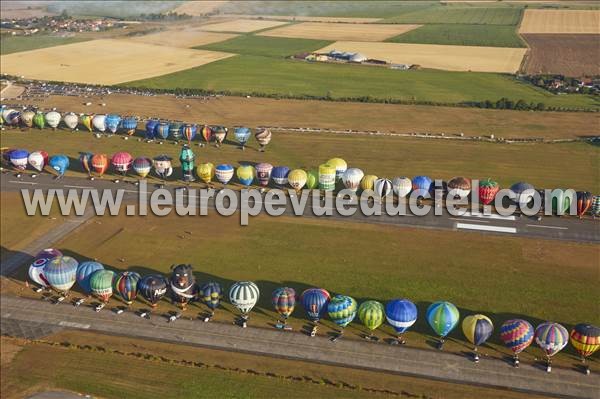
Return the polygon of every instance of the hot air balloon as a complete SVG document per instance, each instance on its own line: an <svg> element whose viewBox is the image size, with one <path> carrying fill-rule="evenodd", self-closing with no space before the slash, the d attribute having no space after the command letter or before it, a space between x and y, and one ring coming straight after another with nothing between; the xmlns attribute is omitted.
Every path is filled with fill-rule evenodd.
<svg viewBox="0 0 600 399"><path fill-rule="evenodd" d="M356 300L351 297L343 295L335 295L330 301L327 306L327 309L329 317L334 323L340 327L339 335L331 340L336 340L343 335L345 327L353 321L356 315L358 306Z"/></svg>
<svg viewBox="0 0 600 399"><path fill-rule="evenodd" d="M420 196L427 197L432 190L433 186L433 181L429 177L425 176L417 176L412 179L412 190L415 191L419 190Z"/></svg>
<svg viewBox="0 0 600 399"><path fill-rule="evenodd" d="M127 135L132 136L135 132L137 128L138 121L136 117L126 117L122 120L121 125L122 123L122 128L126 131Z"/></svg>
<svg viewBox="0 0 600 399"><path fill-rule="evenodd" d="M229 297L230 303L240 311L241 315L241 321L243 329L247 326L248 314L256 304L259 298L259 289L255 283L248 281L241 281L233 284L229 291Z"/></svg>
<svg viewBox="0 0 600 399"><path fill-rule="evenodd" d="M271 177L276 185L277 185L281 187L285 186L288 182L288 177L290 170L287 166L276 166L278 167L274 167L271 173Z"/></svg>
<svg viewBox="0 0 600 399"><path fill-rule="evenodd" d="M164 180L172 174L173 170L171 160L172 162L172 158L168 156L163 154L153 158L153 162L155 173Z"/></svg>
<svg viewBox="0 0 600 399"><path fill-rule="evenodd" d="M580 220L586 212L587 212L591 205L592 201L592 194L589 192L581 191L577 191L576 193L577 205L577 215L579 216Z"/></svg>
<svg viewBox="0 0 600 399"><path fill-rule="evenodd" d="M79 264L76 273L76 280L80 287L81 287L85 294L91 295L90 277L95 271L104 269L104 267L101 263L93 261L86 261Z"/></svg>
<svg viewBox="0 0 600 399"><path fill-rule="evenodd" d="M373 175L365 175L361 181L360 186L361 190L366 191L368 190L373 191L375 182L378 178L377 176Z"/></svg>
<svg viewBox="0 0 600 399"><path fill-rule="evenodd" d="M239 181L242 185L247 186L251 185L254 179L255 171L254 167L250 165L241 165L241 166L237 168L236 174Z"/></svg>
<svg viewBox="0 0 600 399"><path fill-rule="evenodd" d="M271 176L272 171L274 166L268 163L260 163L255 166L256 170L257 180L260 186L267 187L269 183Z"/></svg>
<svg viewBox="0 0 600 399"><path fill-rule="evenodd" d="M369 300L362 303L358 310L358 314L359 318L363 324L369 329L369 335L364 338L372 340L376 340L373 334L374 330L378 328L385 320L385 313L384 306L379 302L373 300Z"/></svg>
<svg viewBox="0 0 600 399"><path fill-rule="evenodd" d="M497 182L489 178L482 180L479 184L479 199L484 205L488 205L494 201L494 199L500 188Z"/></svg>
<svg viewBox="0 0 600 399"><path fill-rule="evenodd" d="M240 145L241 148L244 149L246 144L249 139L251 134L251 130L249 128L245 127L235 127L234 130L234 136Z"/></svg>
<svg viewBox="0 0 600 399"><path fill-rule="evenodd" d="M392 187L393 191L399 198L403 198L407 196L412 190L412 182L409 178L405 177L395 177L392 181Z"/></svg>
<svg viewBox="0 0 600 399"><path fill-rule="evenodd" d="M182 138L183 136L182 137L183 132L182 131L184 126L182 122L171 122L169 126L169 135L172 139L176 141Z"/></svg>
<svg viewBox="0 0 600 399"><path fill-rule="evenodd" d="M562 350L567 345L569 338L569 334L565 327L560 324L551 322L546 322L541 324L536 328L534 337L535 341L545 354L547 365L547 372L551 372L551 357Z"/></svg>
<svg viewBox="0 0 600 399"><path fill-rule="evenodd" d="M134 160L134 161L132 166L134 170L141 178L145 178L149 173L151 171L152 165L152 160L146 157L139 157Z"/></svg>
<svg viewBox="0 0 600 399"><path fill-rule="evenodd" d="M223 143L226 138L228 133L228 129L226 127L220 126L214 126L212 129L214 134L216 145L218 148Z"/></svg>
<svg viewBox="0 0 600 399"><path fill-rule="evenodd" d="M127 305L130 305L137 296L137 285L141 278L139 274L135 272L125 271L116 277L114 284L114 287L116 291Z"/></svg>
<svg viewBox="0 0 600 399"><path fill-rule="evenodd" d="M172 294L172 299L174 303L178 303L185 311L188 302L196 297L197 293L197 287L195 278L191 264L180 264L172 267L172 272L170 280L170 286Z"/></svg>
<svg viewBox="0 0 600 399"><path fill-rule="evenodd" d="M31 110L27 110L22 113L21 117L21 121L26 127L31 128L33 125L33 119L36 113Z"/></svg>
<svg viewBox="0 0 600 399"><path fill-rule="evenodd" d="M148 275L139 280L137 288L139 294L145 299L149 302L152 308L156 308L157 304L167 292L167 287L168 283L166 279L161 275Z"/></svg>
<svg viewBox="0 0 600 399"><path fill-rule="evenodd" d="M63 120L65 124L69 129L74 130L78 127L79 118L75 113L71 112L68 112L63 118Z"/></svg>
<svg viewBox="0 0 600 399"><path fill-rule="evenodd" d="M215 175L215 168L213 164L209 162L205 163L202 163L198 165L197 169L197 173L201 180L208 185L209 184L210 184L212 180Z"/></svg>
<svg viewBox="0 0 600 399"><path fill-rule="evenodd" d="M145 138L149 140L153 140L155 138L156 134L156 130L159 123L159 121L154 119L150 119L146 121L145 130Z"/></svg>
<svg viewBox="0 0 600 399"><path fill-rule="evenodd" d="M47 152L43 151L35 151L30 154L28 158L28 162L33 168L39 172L41 172L47 163L48 161L48 156Z"/></svg>
<svg viewBox="0 0 600 399"><path fill-rule="evenodd" d="M106 154L96 154L92 157L91 161L92 169L95 174L99 176L102 176L108 168L109 163Z"/></svg>
<svg viewBox="0 0 600 399"><path fill-rule="evenodd" d="M295 169L290 171L288 175L288 182L290 186L298 192L305 186L308 177L306 172L301 169Z"/></svg>
<svg viewBox="0 0 600 399"><path fill-rule="evenodd" d="M549 194L551 195L552 203L551 202L552 210L558 215L563 215L567 213L570 208L572 204L576 202L575 198L576 196L575 192L572 190L555 189Z"/></svg>
<svg viewBox="0 0 600 399"><path fill-rule="evenodd" d="M83 169L88 173L88 176L91 176L91 173L93 169L92 166L92 159L94 155L90 152L81 152L80 155L79 159Z"/></svg>
<svg viewBox="0 0 600 399"><path fill-rule="evenodd" d="M326 191L332 191L335 189L336 175L336 170L335 166L333 166L326 164L321 164L319 167L319 189Z"/></svg>
<svg viewBox="0 0 600 399"><path fill-rule="evenodd" d="M585 373L590 374L589 366L586 365L586 358L594 354L600 347L600 328L586 323L580 323L574 327L570 334L570 341L575 350L580 354Z"/></svg>
<svg viewBox="0 0 600 399"><path fill-rule="evenodd" d="M521 208L526 207L528 203L532 200L536 192L534 187L530 184L521 182L513 185L510 189L515 196L514 200Z"/></svg>
<svg viewBox="0 0 600 399"><path fill-rule="evenodd" d="M530 345L534 338L534 329L530 323L521 319L512 319L504 322L500 328L500 337L506 346L513 351L514 355L513 361L515 367L519 367L519 360L518 355Z"/></svg>
<svg viewBox="0 0 600 399"><path fill-rule="evenodd" d="M591 211L592 214L594 218L600 215L600 196L594 196L592 200Z"/></svg>
<svg viewBox="0 0 600 399"><path fill-rule="evenodd" d="M313 324L311 333L311 337L315 337L317 330L317 324L327 309L327 305L331 299L329 292L324 289L318 288L309 288L302 293L300 300L306 312L308 318Z"/></svg>
<svg viewBox="0 0 600 399"><path fill-rule="evenodd" d="M380 198L384 198L392 193L392 184L391 180L383 178L380 178L375 181L374 186L374 190Z"/></svg>
<svg viewBox="0 0 600 399"><path fill-rule="evenodd" d="M344 173L342 177L343 182L345 187L346 188L354 192L356 192L360 186L360 183L364 176L363 170L356 168L348 168Z"/></svg>
<svg viewBox="0 0 600 399"><path fill-rule="evenodd" d="M105 119L106 128L114 135L117 131L121 122L121 118L119 115L115 114L108 114Z"/></svg>
<svg viewBox="0 0 600 399"><path fill-rule="evenodd" d="M34 115L32 119L33 125L39 128L40 129L44 129L46 123L44 115L41 111L37 111L35 115Z"/></svg>
<svg viewBox="0 0 600 399"><path fill-rule="evenodd" d="M440 301L431 304L426 311L426 318L429 324L434 331L440 338L438 348L441 350L445 341L445 337L456 327L460 317L459 312L455 305L449 302L444 301Z"/></svg>
<svg viewBox="0 0 600 399"><path fill-rule="evenodd" d="M479 314L474 315L470 315L464 318L462 324L462 329L464 334L468 341L474 345L474 352L473 356L475 363L479 362L478 347L486 342L493 332L493 323L487 316Z"/></svg>
<svg viewBox="0 0 600 399"><path fill-rule="evenodd" d="M44 274L50 286L58 292L60 293L63 298L67 296L69 291L75 283L78 263L74 258L60 255L53 258L47 263L44 269Z"/></svg>
<svg viewBox="0 0 600 399"><path fill-rule="evenodd" d="M62 256L62 252L56 249L48 248L50 249L45 249L39 252L35 257L29 268L28 274L31 280L40 286L40 288L36 290L38 292L45 288L51 287L44 273L45 267L51 259L56 258L54 257Z"/></svg>
<svg viewBox="0 0 600 399"><path fill-rule="evenodd" d="M20 113L14 109L3 106L2 109L2 118L5 123L9 125L14 124L9 121L11 119L10 115L16 113L15 115L17 118L20 117ZM18 123L18 119L17 122L15 123Z"/></svg>
<svg viewBox="0 0 600 399"><path fill-rule="evenodd" d="M13 167L17 170L21 171L26 169L28 162L29 152L25 150L21 149L15 149L10 154L10 161Z"/></svg>
<svg viewBox="0 0 600 399"><path fill-rule="evenodd" d="M180 161L182 166L183 180L189 182L196 180L193 175L195 156L188 144L183 144L180 154Z"/></svg>
<svg viewBox="0 0 600 399"><path fill-rule="evenodd" d="M471 181L463 177L453 177L447 184L448 193L448 197L453 199L455 198L459 199L466 198L469 194L471 190Z"/></svg>
<svg viewBox="0 0 600 399"><path fill-rule="evenodd" d="M160 122L159 122L155 129L155 138L164 140L168 138L170 129L170 125L168 122L162 121Z"/></svg>
<svg viewBox="0 0 600 399"><path fill-rule="evenodd" d="M345 172L347 169L347 165L346 161L340 158L332 158L325 163L335 168L335 172L336 176L335 177L336 181L340 180L341 181Z"/></svg>
<svg viewBox="0 0 600 399"><path fill-rule="evenodd" d="M272 134L270 130L266 128L261 128L263 129L258 129L255 134L255 138L257 142L258 142L260 146L259 151L264 152L266 146L270 143L272 136Z"/></svg>
<svg viewBox="0 0 600 399"><path fill-rule="evenodd" d="M388 322L398 334L396 343L405 344L406 342L403 338L403 333L417 321L418 311L416 305L408 299L395 299L388 302L385 307L385 315Z"/></svg>
<svg viewBox="0 0 600 399"><path fill-rule="evenodd" d="M227 184L231 179L232 178L234 173L234 167L228 164L219 164L215 169L215 174L218 181L224 185L228 185Z"/></svg>
<svg viewBox="0 0 600 399"><path fill-rule="evenodd" d="M91 293L95 296L101 301L100 305L96 307L96 311L100 311L108 302L113 293L113 284L116 278L116 273L111 270L102 269L93 272L90 276L89 281Z"/></svg>
<svg viewBox="0 0 600 399"><path fill-rule="evenodd" d="M48 165L52 168L51 170L56 174L58 178L62 177L68 168L69 166L69 159L67 156L58 154L60 155L55 155L49 158Z"/></svg>
<svg viewBox="0 0 600 399"><path fill-rule="evenodd" d="M45 114L45 116L46 124L52 128L55 129L57 128L61 120L61 114L56 111L51 111Z"/></svg>
<svg viewBox="0 0 600 399"><path fill-rule="evenodd" d="M194 124L186 124L182 126L181 131L182 137L186 140L187 140L188 144L191 144L191 141L195 138L197 131L197 126Z"/></svg>
<svg viewBox="0 0 600 399"><path fill-rule="evenodd" d="M281 287L274 290L272 294L272 303L275 309L279 315L283 318L283 322L279 319L276 326L278 328L286 329L287 325L287 320L294 310L296 301L296 293L293 288L285 287Z"/></svg>
<svg viewBox="0 0 600 399"><path fill-rule="evenodd" d="M198 296L206 306L210 309L210 314L203 320L206 322L210 320L214 315L214 311L219 307L222 296L222 289L221 285L217 282L208 282L199 287Z"/></svg>
<svg viewBox="0 0 600 399"><path fill-rule="evenodd" d="M201 133L202 137L206 143L208 145L214 138L214 134L213 130L210 126L206 125L204 125L201 130Z"/></svg>
<svg viewBox="0 0 600 399"><path fill-rule="evenodd" d="M127 172L131 167L133 162L133 158L130 153L124 152L118 152L113 155L111 159L111 163L115 171L121 173L124 177Z"/></svg>
<svg viewBox="0 0 600 399"><path fill-rule="evenodd" d="M88 129L89 133L93 131L94 124L93 126L93 115L88 115L84 114L80 116L80 119L83 126Z"/></svg>
<svg viewBox="0 0 600 399"><path fill-rule="evenodd" d="M95 129L102 133L106 132L106 115L101 114L93 116L92 120L92 124Z"/></svg>
<svg viewBox="0 0 600 399"><path fill-rule="evenodd" d="M307 172L307 178L306 187L310 190L317 188L319 183L319 175L317 170L310 170L308 171Z"/></svg>

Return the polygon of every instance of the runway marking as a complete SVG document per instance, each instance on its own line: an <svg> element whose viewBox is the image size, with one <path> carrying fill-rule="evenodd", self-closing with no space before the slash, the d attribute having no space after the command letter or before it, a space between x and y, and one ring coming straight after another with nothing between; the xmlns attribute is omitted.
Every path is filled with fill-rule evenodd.
<svg viewBox="0 0 600 399"><path fill-rule="evenodd" d="M82 189L89 188L94 188L91 186L82 186L68 185L64 185L64 187L73 188L78 188Z"/></svg>
<svg viewBox="0 0 600 399"><path fill-rule="evenodd" d="M466 229L484 231L500 232L505 233L509 233L513 234L517 232L517 229L512 227L491 226L485 225L481 225L462 223L457 223L456 226L459 229Z"/></svg>
<svg viewBox="0 0 600 399"><path fill-rule="evenodd" d="M539 228L556 229L562 230L566 230L568 229L567 227L553 226L549 226L537 225L527 224L526 226L530 227Z"/></svg>
<svg viewBox="0 0 600 399"><path fill-rule="evenodd" d="M507 220L512 221L516 220L516 216L504 216L496 214L485 215L485 214L477 212L477 213L466 212L463 216L469 217L490 218L488 219Z"/></svg>
<svg viewBox="0 0 600 399"><path fill-rule="evenodd" d="M37 185L38 183L33 182L17 181L12 180L8 182L11 183L24 184L31 185Z"/></svg>
<svg viewBox="0 0 600 399"><path fill-rule="evenodd" d="M69 327L81 329L89 329L91 325L89 324L84 324L72 322L65 321L61 321L57 324L64 327Z"/></svg>
<svg viewBox="0 0 600 399"><path fill-rule="evenodd" d="M468 222L481 223L489 223L489 221L481 220L471 220ZM451 220L459 221L463 221L465 219L449 217L448 219Z"/></svg>

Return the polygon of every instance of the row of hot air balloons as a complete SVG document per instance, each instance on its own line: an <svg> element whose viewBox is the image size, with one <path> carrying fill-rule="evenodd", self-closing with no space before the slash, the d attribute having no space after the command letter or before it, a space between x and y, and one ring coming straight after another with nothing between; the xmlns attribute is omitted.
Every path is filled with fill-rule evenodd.
<svg viewBox="0 0 600 399"><path fill-rule="evenodd" d="M221 285L214 281L198 284L195 279L192 266L187 264L173 265L170 279L158 274L141 277L138 273L127 271L117 274L95 261L79 262L55 249L46 249L38 254L29 268L29 278L42 287L51 287L65 297L76 282L86 294L95 296L106 305L114 292L129 306L140 294L154 309L163 297L170 291L172 300L184 308L190 301L199 300L208 306L210 314L205 321L209 320L219 306L223 293ZM394 299L384 304L374 300L368 300L360 304L352 297L344 295L333 296L324 288L308 288L298 296L293 288L281 287L274 290L271 296L272 305L279 315L277 328L286 328L286 322L299 302L306 312L306 316L313 324L312 336L316 335L318 322L327 315L339 328L337 339L343 335L343 331L357 317L370 332L366 338L373 339L374 331L387 321L397 333L396 343L405 344L403 335L418 319L418 307L410 300L403 298ZM560 323L546 322L535 328L526 320L512 319L504 322L500 328L500 338L514 354L514 363L518 368L519 354L535 340L546 356L548 371L551 370L551 357L562 350L570 339L574 348L581 356L583 361L600 348L600 328L587 324L577 324L570 334ZM428 324L440 339L437 347L441 350L446 337L453 331L460 321L460 313L455 305L445 300L431 303L424 314ZM253 281L238 281L231 286L228 292L229 302L239 310L241 325L245 327L251 311L259 300L260 290ZM466 316L462 322L462 330L465 337L474 347L474 361L479 362L477 348L485 343L493 334L494 326L489 317L480 314Z"/></svg>

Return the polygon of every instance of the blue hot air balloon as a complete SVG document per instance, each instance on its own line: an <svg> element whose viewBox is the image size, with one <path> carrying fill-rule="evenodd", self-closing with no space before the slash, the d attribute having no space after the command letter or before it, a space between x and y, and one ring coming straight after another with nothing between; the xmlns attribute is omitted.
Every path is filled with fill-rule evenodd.
<svg viewBox="0 0 600 399"><path fill-rule="evenodd" d="M119 115L115 114L109 114L106 116L105 123L107 128L112 134L116 133L118 129L121 122L121 118Z"/></svg>
<svg viewBox="0 0 600 399"><path fill-rule="evenodd" d="M412 187L413 191L420 190L422 190L421 193L422 196L425 196L425 193L429 193L432 191L433 187L433 183L432 179L426 176L417 176L412 179Z"/></svg>
<svg viewBox="0 0 600 399"><path fill-rule="evenodd" d="M76 279L79 285L83 290L85 294L91 295L91 289L89 279L91 274L95 271L105 269L101 263L93 261L86 261L79 264L76 274Z"/></svg>
<svg viewBox="0 0 600 399"><path fill-rule="evenodd" d="M151 119L146 122L145 131L145 137L150 140L154 139L156 135L156 129L159 123L159 121L155 119Z"/></svg>
<svg viewBox="0 0 600 399"><path fill-rule="evenodd" d="M330 296L329 292L324 289L318 288L309 288L303 292L300 299L310 321L315 323L320 320L327 309L327 306L330 300Z"/></svg>
<svg viewBox="0 0 600 399"><path fill-rule="evenodd" d="M197 133L197 125L193 124L185 124L181 126L180 130L180 134L182 138L186 140L187 140L189 144L195 137Z"/></svg>
<svg viewBox="0 0 600 399"><path fill-rule="evenodd" d="M75 283L78 263L74 258L67 256L57 256L49 261L46 265L44 270L44 274L50 286L60 293L61 293L65 296Z"/></svg>
<svg viewBox="0 0 600 399"><path fill-rule="evenodd" d="M438 348L441 349L445 340L445 337L454 329L458 322L460 315L456 306L449 302L443 301L432 303L427 309L426 316L428 323L440 338Z"/></svg>
<svg viewBox="0 0 600 399"><path fill-rule="evenodd" d="M59 154L61 155L55 155L50 157L48 164L57 175L58 177L62 177L68 168L69 166L69 158L65 155Z"/></svg>
<svg viewBox="0 0 600 399"><path fill-rule="evenodd" d="M25 170L28 164L29 152L21 149L17 149L10 152L9 158L12 165L18 170Z"/></svg>
<svg viewBox="0 0 600 399"><path fill-rule="evenodd" d="M234 136L235 138L239 143L243 150L245 146L251 135L251 129L250 129L246 127L236 127L234 130Z"/></svg>
<svg viewBox="0 0 600 399"><path fill-rule="evenodd" d="M386 304L385 311L386 318L388 322L398 334L398 342L404 345L405 341L401 335L417 321L418 311L416 305L408 299L393 299Z"/></svg>
<svg viewBox="0 0 600 399"><path fill-rule="evenodd" d="M205 319L205 321L209 321L212 316L214 315L214 311L218 308L223 295L223 291L221 285L217 282L207 282L199 287L198 298L210 309L210 313Z"/></svg>
<svg viewBox="0 0 600 399"><path fill-rule="evenodd" d="M170 124L168 122L160 121L156 127L155 132L155 137L161 139L167 139L169 135L170 128Z"/></svg>
<svg viewBox="0 0 600 399"><path fill-rule="evenodd" d="M288 182L288 177L290 170L287 166L278 166L273 168L271 173L271 177L276 185L281 186L285 186Z"/></svg>
<svg viewBox="0 0 600 399"><path fill-rule="evenodd" d="M137 118L133 117L126 117L122 120L121 124L122 128L126 131L128 135L132 135L136 132L138 122Z"/></svg>
<svg viewBox="0 0 600 399"><path fill-rule="evenodd" d="M230 181L233 176L234 172L234 167L228 164L219 164L215 169L215 175L218 181L223 184L225 185Z"/></svg>

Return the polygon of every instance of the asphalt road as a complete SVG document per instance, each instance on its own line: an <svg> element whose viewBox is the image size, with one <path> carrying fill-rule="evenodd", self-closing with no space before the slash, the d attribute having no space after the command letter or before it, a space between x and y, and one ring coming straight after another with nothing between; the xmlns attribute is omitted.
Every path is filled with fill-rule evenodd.
<svg viewBox="0 0 600 399"><path fill-rule="evenodd" d="M588 216L582 220L572 216L545 216L541 220L523 215L505 216L494 214L486 216L478 212L469 212L461 216L453 216L442 206L442 215L436 216L433 211L425 216L416 216L410 213L403 216L391 216L382 211L381 215L365 216L359 210L351 217L342 216L334 206L323 208L331 211L330 217L340 220L344 219L355 222L376 223L408 227L438 229L502 235L584 242L600 243L600 220L593 220ZM17 178L14 172L2 173L0 187L1 191L17 191L23 189L74 189L80 192L86 189L98 189L123 190L123 199L132 207L138 203L138 188L133 183L135 179L130 177L116 184L111 179L97 179L93 181L80 177L65 177L56 181L50 174L41 174L34 178L27 174ZM323 204L313 203L310 195L302 217L314 217L318 206ZM171 182L164 187L172 193L184 186L183 182L179 184ZM148 198L158 187L155 180L148 184L145 192ZM288 196L285 215L293 215L293 207ZM208 201L208 210L214 209L214 198ZM242 209L238 204L238 209L249 210L245 205ZM267 202L262 196L263 206ZM121 212L127 212L124 205ZM201 188L197 184L194 188ZM201 202L197 194L196 199ZM249 223L253 223L250 216Z"/></svg>

